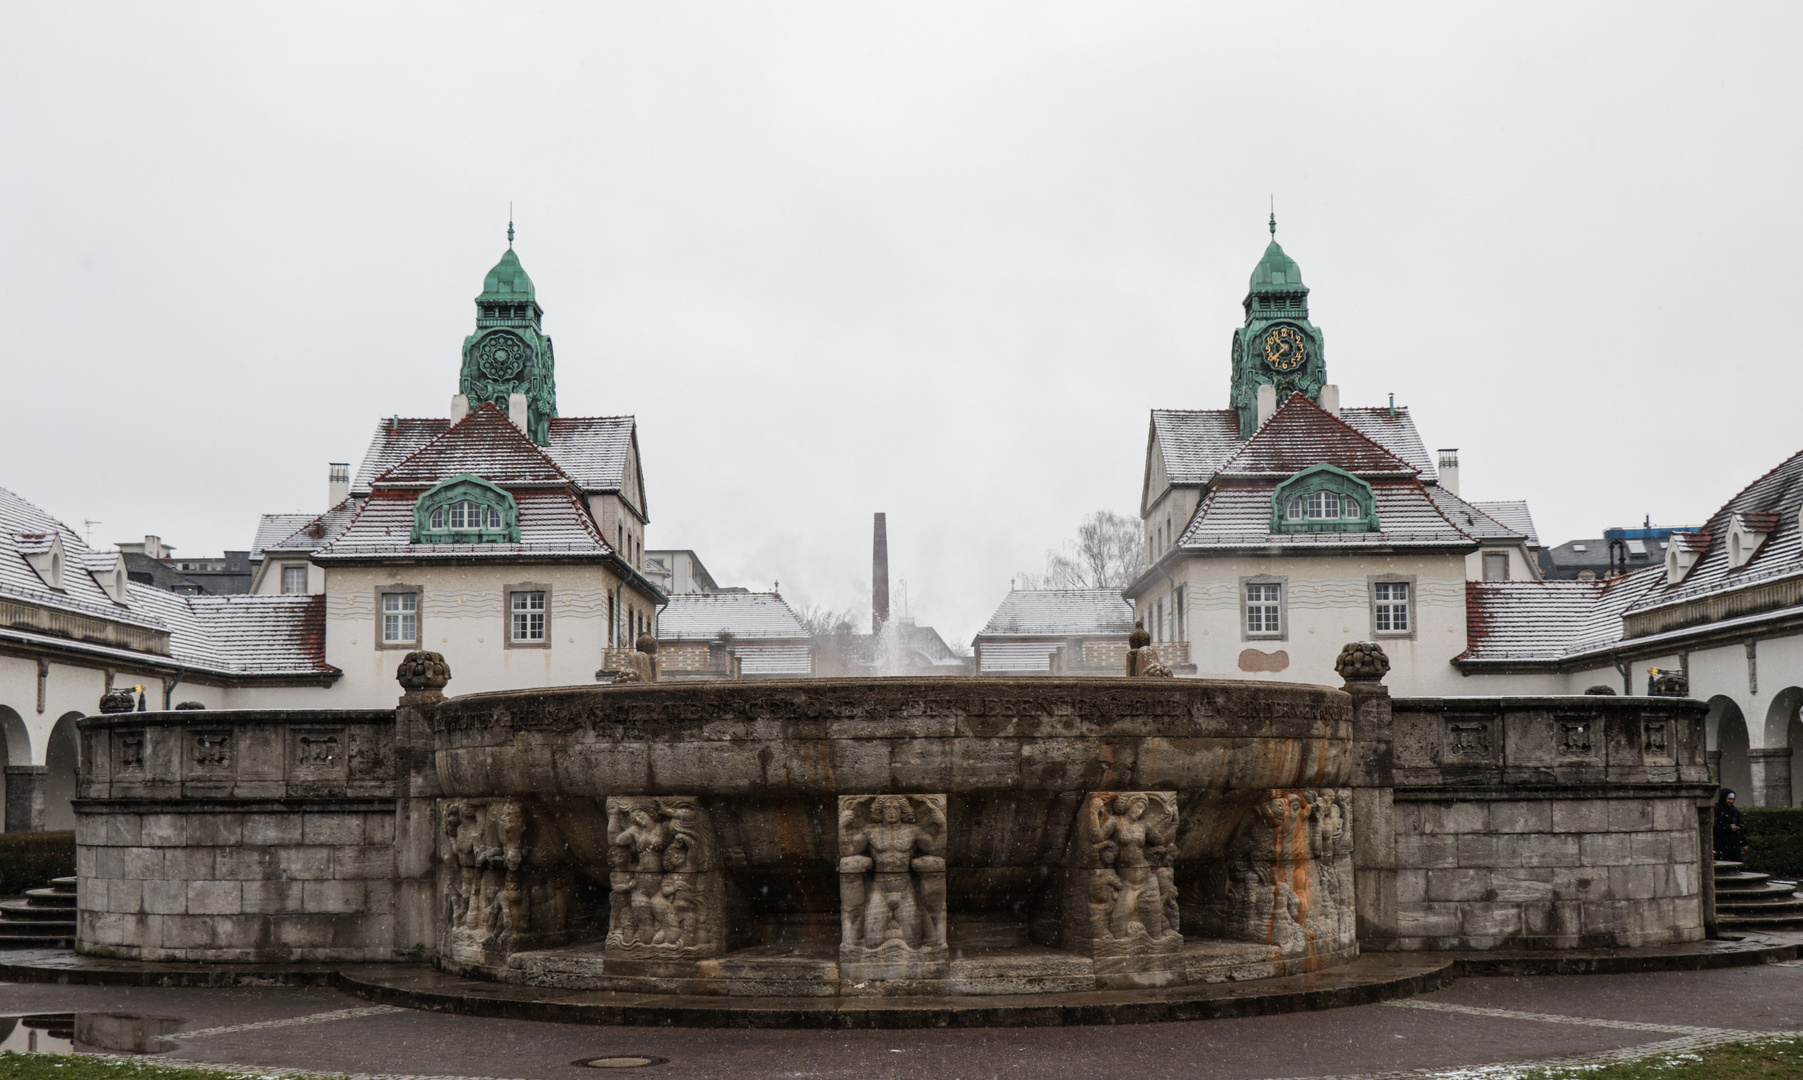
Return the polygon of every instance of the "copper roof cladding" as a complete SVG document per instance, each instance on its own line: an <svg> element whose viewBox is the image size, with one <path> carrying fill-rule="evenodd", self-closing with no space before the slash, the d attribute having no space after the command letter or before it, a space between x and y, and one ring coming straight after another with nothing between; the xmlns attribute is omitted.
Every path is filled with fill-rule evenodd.
<svg viewBox="0 0 1803 1080"><path fill-rule="evenodd" d="M1173 485L1202 485L1211 480L1224 463L1237 454L1244 445L1238 437L1238 414L1232 410L1154 410L1151 415L1152 430L1162 454L1165 471ZM1416 430L1407 407L1398 407L1393 411L1382 408L1342 408L1337 419L1408 464L1425 482L1438 479L1434 464Z"/></svg>
<svg viewBox="0 0 1803 1080"><path fill-rule="evenodd" d="M571 489L509 490L519 508L519 543L414 544L411 539L417 491L377 488L342 534L312 554L317 562L398 558L415 559L520 559L599 558L613 555L613 549L601 535L580 496Z"/></svg>
<svg viewBox="0 0 1803 1080"><path fill-rule="evenodd" d="M668 604L658 615L656 633L660 641L713 641L728 633L736 641L759 640L802 640L810 638L806 628L778 593L721 592L712 593L670 594Z"/></svg>
<svg viewBox="0 0 1803 1080"><path fill-rule="evenodd" d="M540 451L586 493L610 493L624 490L626 468L634 438L635 419L630 416L609 417L553 417L549 422L549 445ZM377 479L446 433L452 425L446 418L391 418L380 421L353 482L352 495L360 497L370 494Z"/></svg>
<svg viewBox="0 0 1803 1080"><path fill-rule="evenodd" d="M573 487L574 481L492 403L485 403L437 437L374 479L372 488L425 488L457 475L474 474L502 487L531 486Z"/></svg>
<svg viewBox="0 0 1803 1080"><path fill-rule="evenodd" d="M1271 418L1216 469L1216 478L1283 478L1324 461L1360 477L1415 477L1420 470L1325 410L1301 393L1292 393Z"/></svg>
<svg viewBox="0 0 1803 1080"><path fill-rule="evenodd" d="M1011 590L978 636L978 640L996 637L1056 637L1130 634L1134 623L1133 608L1119 589L1055 589L1051 590Z"/></svg>
<svg viewBox="0 0 1803 1080"><path fill-rule="evenodd" d="M1748 586L1803 574L1803 537L1800 533L1799 516L1803 511L1803 452L1798 452L1743 489L1716 511L1696 533L1673 533L1672 540L1702 554L1690 572L1677 585L1659 584L1629 610L1634 614ZM1745 522L1749 515L1761 515L1759 521L1771 521L1772 529L1749 560L1739 568L1730 568L1727 537L1736 514Z"/></svg>

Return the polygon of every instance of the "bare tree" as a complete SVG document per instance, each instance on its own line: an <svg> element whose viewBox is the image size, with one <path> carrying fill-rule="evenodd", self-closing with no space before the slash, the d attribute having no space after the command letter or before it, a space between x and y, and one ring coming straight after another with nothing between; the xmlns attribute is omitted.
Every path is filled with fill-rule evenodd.
<svg viewBox="0 0 1803 1080"><path fill-rule="evenodd" d="M1045 572L1041 574L1023 573L1017 576L1018 587L1028 589L1075 589L1124 588L1143 568L1142 524L1132 517L1107 510L1098 510L1087 515L1080 524L1074 541L1066 541L1063 550L1048 550Z"/></svg>
<svg viewBox="0 0 1803 1080"><path fill-rule="evenodd" d="M860 631L855 621L857 617L854 609L833 610L819 605L809 605L797 609L796 614L814 643L815 673L821 677L839 677L858 673Z"/></svg>
<svg viewBox="0 0 1803 1080"><path fill-rule="evenodd" d="M839 634L849 635L857 632L855 622L857 617L854 609L831 610L821 605L807 605L796 610L796 614L809 636L819 638Z"/></svg>

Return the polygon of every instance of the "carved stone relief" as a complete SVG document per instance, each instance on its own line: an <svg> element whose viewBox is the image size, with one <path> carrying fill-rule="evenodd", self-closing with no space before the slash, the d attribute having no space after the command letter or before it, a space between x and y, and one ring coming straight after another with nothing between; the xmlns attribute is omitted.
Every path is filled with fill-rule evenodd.
<svg viewBox="0 0 1803 1080"><path fill-rule="evenodd" d="M1356 916L1352 890L1350 792L1344 789L1280 789L1271 791L1253 807L1227 850L1225 872L1205 907L1205 932L1236 940L1275 945L1284 957L1323 957L1351 947L1356 937Z"/></svg>
<svg viewBox="0 0 1803 1080"><path fill-rule="evenodd" d="M946 795L840 795L839 800L839 836L842 931L840 959L853 981L865 976L893 978L930 977L947 961L946 916ZM855 965L879 965L883 970L861 970Z"/></svg>
<svg viewBox="0 0 1803 1080"><path fill-rule="evenodd" d="M606 802L611 898L606 950L609 958L687 960L717 956L725 949L725 916L724 877L718 860L716 835L708 814L697 798L682 796L609 797Z"/></svg>
<svg viewBox="0 0 1803 1080"><path fill-rule="evenodd" d="M1178 821L1176 792L1116 792L1087 794L1067 852L1063 891L1062 936L1065 950L1100 958L1175 953L1182 945L1177 892L1172 865Z"/></svg>
<svg viewBox="0 0 1803 1080"><path fill-rule="evenodd" d="M114 768L118 773L142 773L145 768L146 733L142 731L115 732L115 741Z"/></svg>
<svg viewBox="0 0 1803 1080"><path fill-rule="evenodd" d="M452 799L442 803L442 826L449 843L445 864L445 928L451 957L466 964L492 961L530 924L530 900L520 872L526 858L526 818L523 806L515 799Z"/></svg>
<svg viewBox="0 0 1803 1080"><path fill-rule="evenodd" d="M293 729L291 747L292 776L304 779L331 779L343 777L346 773L346 732L340 728L327 729Z"/></svg>
<svg viewBox="0 0 1803 1080"><path fill-rule="evenodd" d="M192 733L192 762L197 769L212 772L222 772L231 768L232 746L232 735L230 731L199 731Z"/></svg>

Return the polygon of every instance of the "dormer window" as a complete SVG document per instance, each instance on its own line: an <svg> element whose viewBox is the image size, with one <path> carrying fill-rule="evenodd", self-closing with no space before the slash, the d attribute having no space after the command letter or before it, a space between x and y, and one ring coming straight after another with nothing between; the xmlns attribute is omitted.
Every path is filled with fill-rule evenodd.
<svg viewBox="0 0 1803 1080"><path fill-rule="evenodd" d="M1367 532L1379 530L1372 489L1366 482L1332 465L1320 464L1301 471L1279 484L1273 496L1272 533Z"/></svg>
<svg viewBox="0 0 1803 1080"><path fill-rule="evenodd" d="M415 543L474 543L519 542L518 509L513 497L497 486L472 474L464 474L444 481L421 495L415 505L415 523L411 539Z"/></svg>
<svg viewBox="0 0 1803 1080"><path fill-rule="evenodd" d="M1751 561L1777 524L1777 514L1769 512L1736 513L1731 520L1728 539L1729 570L1739 569Z"/></svg>

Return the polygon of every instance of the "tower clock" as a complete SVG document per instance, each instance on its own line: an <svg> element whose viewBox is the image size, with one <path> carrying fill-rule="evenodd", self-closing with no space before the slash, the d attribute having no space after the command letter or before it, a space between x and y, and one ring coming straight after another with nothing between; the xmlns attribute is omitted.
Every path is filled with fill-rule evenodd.
<svg viewBox="0 0 1803 1080"><path fill-rule="evenodd" d="M528 407L527 434L538 445L548 445L549 420L556 415L553 349L551 339L541 331L543 309L537 304L534 287L511 246L513 229L509 225L509 248L486 276L482 293L476 298L477 314L476 330L464 341L459 393L467 395L472 409L490 401L505 412L514 393L526 394Z"/></svg>
<svg viewBox="0 0 1803 1080"><path fill-rule="evenodd" d="M1308 319L1308 290L1302 282L1299 268L1274 239L1275 223L1272 219L1273 238L1252 275L1249 291L1244 301L1245 324L1233 334L1231 358L1232 369L1231 404L1238 414L1240 437L1249 437L1257 428L1257 395L1260 385L1273 385L1280 405L1292 392L1301 392L1317 402L1325 379L1321 332Z"/></svg>

